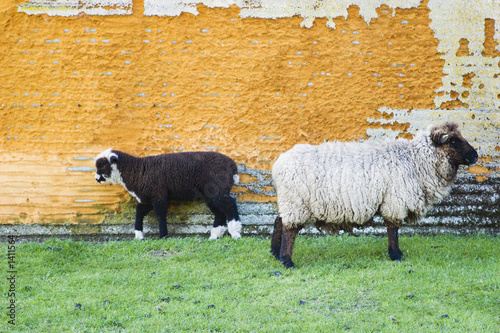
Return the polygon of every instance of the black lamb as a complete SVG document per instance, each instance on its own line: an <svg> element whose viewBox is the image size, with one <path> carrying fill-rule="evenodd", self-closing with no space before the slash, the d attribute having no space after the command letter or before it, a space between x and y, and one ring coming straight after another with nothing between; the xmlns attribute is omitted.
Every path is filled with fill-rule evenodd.
<svg viewBox="0 0 500 333"><path fill-rule="evenodd" d="M231 187L239 180L236 163L230 158L217 152L186 152L165 154L140 158L115 150L107 149L95 158L96 172L96 180L100 183L117 183L123 186L138 202L136 209L135 234L135 239L143 239L143 217L153 209L158 217L160 238L167 237L167 226L166 221L168 206L171 200L189 201L200 200L205 201L208 207L215 216L215 220L211 232L210 239L216 239L223 235L227 229L234 239L241 238L241 224L235 200L230 194Z"/></svg>

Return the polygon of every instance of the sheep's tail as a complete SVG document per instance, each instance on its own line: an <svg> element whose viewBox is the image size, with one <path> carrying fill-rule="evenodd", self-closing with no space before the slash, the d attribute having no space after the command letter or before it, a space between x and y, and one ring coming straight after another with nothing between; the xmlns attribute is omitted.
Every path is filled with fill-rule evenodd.
<svg viewBox="0 0 500 333"><path fill-rule="evenodd" d="M240 179L239 175L237 173L233 175L233 179L234 183L235 184L239 183Z"/></svg>

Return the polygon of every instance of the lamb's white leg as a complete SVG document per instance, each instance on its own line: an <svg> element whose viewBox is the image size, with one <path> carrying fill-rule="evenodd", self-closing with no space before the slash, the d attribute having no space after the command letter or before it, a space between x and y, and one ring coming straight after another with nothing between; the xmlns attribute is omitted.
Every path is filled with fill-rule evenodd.
<svg viewBox="0 0 500 333"><path fill-rule="evenodd" d="M223 235L224 235L225 231L226 231L226 227L224 226L220 226L216 227L213 227L211 230L211 234L209 238L210 239L212 240L217 239Z"/></svg>
<svg viewBox="0 0 500 333"><path fill-rule="evenodd" d="M241 232L242 226L240 221L232 220L229 222L228 223L228 230L231 235L233 238L234 239L239 239L241 236Z"/></svg>
<svg viewBox="0 0 500 333"><path fill-rule="evenodd" d="M135 230L135 239L138 240L143 240L144 236L143 238L143 232L139 230Z"/></svg>

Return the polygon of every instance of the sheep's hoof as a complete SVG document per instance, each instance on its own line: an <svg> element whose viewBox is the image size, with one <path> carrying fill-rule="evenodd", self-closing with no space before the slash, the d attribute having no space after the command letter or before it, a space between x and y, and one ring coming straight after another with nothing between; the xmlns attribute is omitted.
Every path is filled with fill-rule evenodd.
<svg viewBox="0 0 500 333"><path fill-rule="evenodd" d="M391 250L393 251L389 251L389 253L388 253L391 260L394 261L400 262L402 261L403 253L399 250Z"/></svg>
<svg viewBox="0 0 500 333"><path fill-rule="evenodd" d="M284 257L280 258L280 262L288 269L294 269L296 268L294 264L289 256Z"/></svg>

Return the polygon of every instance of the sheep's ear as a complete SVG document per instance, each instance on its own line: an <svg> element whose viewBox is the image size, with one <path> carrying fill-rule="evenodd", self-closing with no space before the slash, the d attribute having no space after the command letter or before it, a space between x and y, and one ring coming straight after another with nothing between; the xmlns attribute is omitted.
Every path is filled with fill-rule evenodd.
<svg viewBox="0 0 500 333"><path fill-rule="evenodd" d="M431 131L430 136L431 140L435 143L434 144L438 146L444 144L449 138L449 134L446 132L445 132L438 128L433 128Z"/></svg>
<svg viewBox="0 0 500 333"><path fill-rule="evenodd" d="M109 158L111 159L109 160L111 164L115 164L118 163L119 160L118 157L119 156L113 155Z"/></svg>
<svg viewBox="0 0 500 333"><path fill-rule="evenodd" d="M440 136L439 140L440 144L442 144L446 143L449 138L449 134L444 134Z"/></svg>

